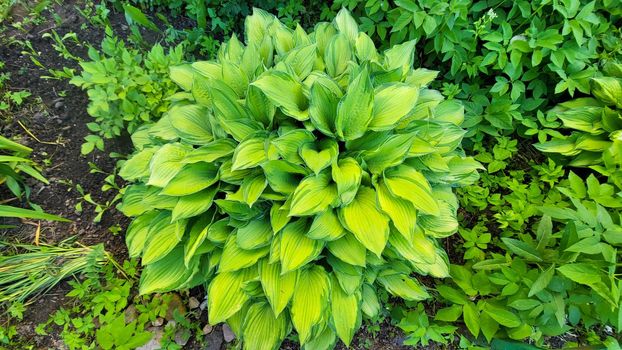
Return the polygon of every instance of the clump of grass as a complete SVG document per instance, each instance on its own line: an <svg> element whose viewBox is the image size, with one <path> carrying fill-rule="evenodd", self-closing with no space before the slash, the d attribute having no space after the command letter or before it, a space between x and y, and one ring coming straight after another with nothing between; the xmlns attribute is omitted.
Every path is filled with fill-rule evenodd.
<svg viewBox="0 0 622 350"><path fill-rule="evenodd" d="M56 246L46 245L12 244L0 241L0 303L27 302L48 291L65 278L84 273L90 274L97 273L104 264L112 259L101 244L91 247L80 245L71 245L65 241Z"/></svg>

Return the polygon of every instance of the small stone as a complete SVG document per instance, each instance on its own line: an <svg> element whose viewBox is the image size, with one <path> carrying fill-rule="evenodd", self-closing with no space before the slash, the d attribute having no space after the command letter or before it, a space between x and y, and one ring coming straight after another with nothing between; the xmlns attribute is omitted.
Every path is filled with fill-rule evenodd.
<svg viewBox="0 0 622 350"><path fill-rule="evenodd" d="M206 335L212 332L213 330L213 326L209 324L206 324L203 328L202 330L204 335Z"/></svg>
<svg viewBox="0 0 622 350"><path fill-rule="evenodd" d="M177 332L176 332L174 340L176 344L177 344L183 347L184 346L188 343L189 339L189 335L182 330L181 330Z"/></svg>
<svg viewBox="0 0 622 350"><path fill-rule="evenodd" d="M162 326L164 322L163 318L159 317L150 323L153 325L151 326L158 327Z"/></svg>
<svg viewBox="0 0 622 350"><path fill-rule="evenodd" d="M61 101L59 101L54 104L54 108L59 109L63 107L64 105L65 104Z"/></svg>
<svg viewBox="0 0 622 350"><path fill-rule="evenodd" d="M161 341L163 336L163 332L161 329L157 328L150 327L146 330L154 334L150 341L146 344L135 349L138 350L157 350L161 348Z"/></svg>
<svg viewBox="0 0 622 350"><path fill-rule="evenodd" d="M127 325L137 319L137 312L136 307L132 304L130 304L125 310L125 321Z"/></svg>
<svg viewBox="0 0 622 350"><path fill-rule="evenodd" d="M206 347L202 349L205 350L220 350L222 346L223 342L223 336L222 332L210 332L205 338Z"/></svg>
<svg viewBox="0 0 622 350"><path fill-rule="evenodd" d="M223 324L222 329L223 337L225 341L225 342L229 343L233 341L235 339L235 335L228 325L227 324Z"/></svg>
<svg viewBox="0 0 622 350"><path fill-rule="evenodd" d="M206 309L207 308L207 304L208 304L207 300L205 300L202 302L201 303L199 307L201 311L202 309L202 311Z"/></svg>
<svg viewBox="0 0 622 350"><path fill-rule="evenodd" d="M194 297L190 297L188 302L188 306L190 310L195 309L199 307L200 305L199 301Z"/></svg>

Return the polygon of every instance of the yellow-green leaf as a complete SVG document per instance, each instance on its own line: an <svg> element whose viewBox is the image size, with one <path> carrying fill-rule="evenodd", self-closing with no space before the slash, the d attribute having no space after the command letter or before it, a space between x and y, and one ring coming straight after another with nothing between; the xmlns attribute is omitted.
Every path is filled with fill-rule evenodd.
<svg viewBox="0 0 622 350"><path fill-rule="evenodd" d="M335 328L337 334L348 348L356 331L360 326L361 322L360 301L360 293L353 293L349 295L341 289L337 280L333 276L332 285L331 304L333 321Z"/></svg>
<svg viewBox="0 0 622 350"><path fill-rule="evenodd" d="M355 159L349 157L341 159L337 162L334 162L332 166L332 177L337 186L337 192L341 201L341 205L348 205L353 200L356 195L362 179L362 169Z"/></svg>
<svg viewBox="0 0 622 350"><path fill-rule="evenodd" d="M264 293L270 304L275 315L279 315L285 308L288 304L292 297L295 289L298 271L291 271L281 275L281 266L277 263L270 264L267 259L263 259L259 266L260 279Z"/></svg>
<svg viewBox="0 0 622 350"><path fill-rule="evenodd" d="M275 350L279 348L281 343L287 335L288 327L288 320L285 314L281 314L276 317L267 303L263 302L258 302L252 304L247 311L243 327L244 347L245 350Z"/></svg>
<svg viewBox="0 0 622 350"><path fill-rule="evenodd" d="M251 297L242 289L247 281L256 277L256 269L246 269L240 271L219 273L213 278L208 287L208 316L210 324L217 324L223 322L238 312L242 307Z"/></svg>
<svg viewBox="0 0 622 350"><path fill-rule="evenodd" d="M419 210L427 214L434 215L438 215L440 211L437 203L432 194L432 190L426 178L420 172L406 165L402 165L397 167L387 170L384 177L385 183L392 194L409 201Z"/></svg>
<svg viewBox="0 0 622 350"><path fill-rule="evenodd" d="M369 128L376 131L393 129L399 121L403 118L415 107L419 92L419 88L414 86L403 83L389 83L380 86L375 89L374 96L373 117L371 122Z"/></svg>
<svg viewBox="0 0 622 350"><path fill-rule="evenodd" d="M379 181L376 186L377 199L381 209L391 218L393 225L397 228L398 232L402 234L405 239L410 240L417 226L417 211L412 203L402 198L393 195L384 183L384 181Z"/></svg>
<svg viewBox="0 0 622 350"><path fill-rule="evenodd" d="M189 164L183 167L167 184L162 191L162 195L177 196L184 196L193 194L202 190L212 185L218 181L218 167L209 163L199 162L201 163Z"/></svg>
<svg viewBox="0 0 622 350"><path fill-rule="evenodd" d="M282 273L298 269L318 257L322 250L324 242L308 238L305 234L307 233L308 227L306 219L300 219L290 223L282 230L281 237L280 258L282 269Z"/></svg>
<svg viewBox="0 0 622 350"><path fill-rule="evenodd" d="M352 140L363 136L372 118L373 98L373 89L367 68L363 68L357 76L352 81L349 85L346 93L339 103L335 123L337 136L344 140Z"/></svg>
<svg viewBox="0 0 622 350"><path fill-rule="evenodd" d="M220 261L219 269L219 273L241 270L243 268L250 267L256 264L258 260L268 254L269 250L269 246L251 250L246 250L239 247L237 243L237 236L236 234L230 235L225 244Z"/></svg>
<svg viewBox="0 0 622 350"><path fill-rule="evenodd" d="M340 220L346 229L351 232L364 246L379 257L384 249L389 236L389 220L379 209L376 204L376 194L374 190L368 187L361 186L356 196L352 202L346 206L339 209L338 213Z"/></svg>
<svg viewBox="0 0 622 350"><path fill-rule="evenodd" d="M314 327L321 325L324 312L328 305L328 301L330 290L330 282L326 273L322 267L318 266L312 266L312 267L301 270L298 279L292 300L291 311L292 322L299 335L300 344L304 344L309 341Z"/></svg>
<svg viewBox="0 0 622 350"><path fill-rule="evenodd" d="M322 174L309 176L302 180L294 192L292 196L291 206L289 216L304 216L311 215L322 212L328 208L335 199L337 195L335 185L330 183L330 176L326 173L320 173Z"/></svg>
<svg viewBox="0 0 622 350"><path fill-rule="evenodd" d="M316 240L333 241L338 239L346 233L333 209L327 209L327 210L315 216L314 220L307 234L308 237Z"/></svg>
<svg viewBox="0 0 622 350"><path fill-rule="evenodd" d="M345 262L353 265L365 267L366 265L366 248L351 234L347 233L337 240L328 242L327 246L330 252L341 260Z"/></svg>

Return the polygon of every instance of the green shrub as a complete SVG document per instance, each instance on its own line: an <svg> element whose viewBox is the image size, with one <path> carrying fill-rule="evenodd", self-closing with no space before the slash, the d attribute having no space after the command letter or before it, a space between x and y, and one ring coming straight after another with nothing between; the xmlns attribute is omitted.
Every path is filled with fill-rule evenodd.
<svg viewBox="0 0 622 350"><path fill-rule="evenodd" d="M360 32L347 11L340 12L333 23L319 23L311 34L299 27L292 31L266 12L257 9L246 21L246 47L235 36L222 46L216 61L200 62L171 68L171 78L184 90L172 96L173 106L161 120L136 131L132 136L138 152L122 165L120 176L136 183L126 188L120 211L135 218L125 236L131 257L141 256L144 268L140 284L141 294L184 288L204 283L208 286L209 323L227 322L249 349L275 349L294 326L300 342L310 348L324 348L334 343L336 334L348 345L361 323L362 314L371 317L381 310L375 292L379 288L408 301L428 298L427 289L410 274L448 277L448 257L436 240L457 231L457 201L450 188L476 181L479 164L461 152L463 109L457 101L445 101L439 92L426 87L437 75L427 69L413 69L414 41L378 53L368 36Z"/></svg>
<svg viewBox="0 0 622 350"><path fill-rule="evenodd" d="M377 43L385 46L398 44L406 40L417 40L417 64L441 70L444 82L443 93L465 101L466 117L463 126L469 129L467 144L477 142L487 135L512 134L517 127L521 135L530 136L539 132L537 109L555 105L564 91L572 95L577 91L584 93L589 90L589 80L596 72L595 65L602 59L618 57L622 54L622 35L618 24L622 15L622 2L618 0L590 1L586 0L568 1L515 1L497 0L479 1L463 0L453 1L419 0L371 1L335 0L332 6L333 11L346 5L362 23L361 28ZM327 16L333 16L328 12L323 12Z"/></svg>
<svg viewBox="0 0 622 350"><path fill-rule="evenodd" d="M465 265L451 265L452 279L436 285L439 299L447 306L437 310L434 320L453 323L461 319L475 338L482 333L489 342L492 338L532 339L542 346L545 337L562 335L568 332L579 333L586 328L608 325L619 331L622 327L620 318L620 284L618 267L620 240L620 219L619 212L622 202L611 185L599 183L593 175L584 180L571 172L568 177L553 181L553 186L543 183L534 171L529 174L534 179L529 181L517 170L508 176L496 176L490 179L500 187L490 198L489 215L474 210L473 215L483 215L478 220L479 224L470 229L460 229L464 242ZM478 251L472 243L483 244L477 238L488 235L488 242ZM491 226L500 231L490 239L486 226ZM510 191L510 195L500 197L499 193ZM518 216L523 216L523 220L513 220ZM496 227L488 219L497 221Z"/></svg>
<svg viewBox="0 0 622 350"><path fill-rule="evenodd" d="M175 91L175 85L168 77L169 66L182 63L183 51L181 46L169 50L168 55L158 43L147 53L143 55L139 50L126 47L124 43L112 35L108 28L107 36L102 43L100 52L91 46L88 53L91 61L79 63L83 70L81 75L73 77L70 82L88 91L89 101L88 112L96 121L87 125L94 134L86 137L82 149L83 154L90 153L95 147L103 151L104 143L102 138L107 139L119 136L126 130L131 133L144 123L157 119L169 108L170 102L166 99Z"/></svg>
<svg viewBox="0 0 622 350"><path fill-rule="evenodd" d="M539 143L534 146L545 153L558 153L572 158L568 164L572 167L588 167L606 176L621 189L622 187L622 171L619 167L622 163L622 63L608 62L604 67L604 76L591 79L591 92L594 97L581 98L565 102L556 106L548 112L551 119L557 119L562 122L563 128L573 130L567 136L559 132L551 133L553 137L548 141Z"/></svg>

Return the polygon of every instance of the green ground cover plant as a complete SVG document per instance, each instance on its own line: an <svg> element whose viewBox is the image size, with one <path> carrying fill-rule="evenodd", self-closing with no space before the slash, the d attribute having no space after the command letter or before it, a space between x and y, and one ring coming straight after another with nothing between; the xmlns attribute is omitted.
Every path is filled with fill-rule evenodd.
<svg viewBox="0 0 622 350"><path fill-rule="evenodd" d="M476 181L479 164L461 152L463 107L442 98L440 92L426 88L437 74L424 69L412 69L413 41L379 52L345 9L330 23L320 23L309 35L299 27L292 31L265 11L257 10L246 21L246 46L234 37L221 48L217 61L202 61L171 69L171 78L184 90L171 97L175 102L163 119L132 134L138 152L123 165L119 174L126 180L140 182L126 188L120 211L136 218L128 229L127 238L130 255L142 257L141 294L190 287L203 283L208 285L210 323L227 322L248 349L275 349L294 326L300 343L312 348L323 348L335 342L335 335L348 345L361 323L362 313L371 318L378 313L377 287L405 300L422 300L429 296L424 286L408 275L415 273L443 278L449 275L447 256L435 240L455 232L457 201L450 187Z"/></svg>
<svg viewBox="0 0 622 350"><path fill-rule="evenodd" d="M81 152L86 155L95 149L104 150L104 140L120 136L124 132L133 133L139 125L157 119L168 109L170 102L168 98L174 89L174 84L168 77L169 66L181 63L183 58L182 46L178 46L167 51L161 45L155 45L149 52L143 53L136 49L127 47L123 41L113 35L111 30L107 30L107 35L101 44L101 52L92 47L89 50L89 61L80 62L82 73L71 78L71 83L87 90L90 102L87 112L96 120L88 125L93 134L86 137Z"/></svg>

